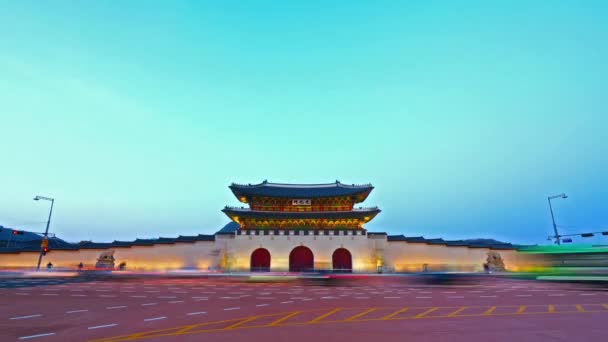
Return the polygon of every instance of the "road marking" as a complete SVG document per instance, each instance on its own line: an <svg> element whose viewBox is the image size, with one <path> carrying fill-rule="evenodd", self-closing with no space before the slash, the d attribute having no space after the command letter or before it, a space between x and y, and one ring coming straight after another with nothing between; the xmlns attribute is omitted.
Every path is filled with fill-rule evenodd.
<svg viewBox="0 0 608 342"><path fill-rule="evenodd" d="M555 306L553 305L548 305L548 312L550 313L554 313L555 311Z"/></svg>
<svg viewBox="0 0 608 342"><path fill-rule="evenodd" d="M73 294L70 296L75 297L86 297L89 295L81 294Z"/></svg>
<svg viewBox="0 0 608 342"><path fill-rule="evenodd" d="M140 304L143 306L147 306L156 305L159 303L146 303L144 304Z"/></svg>
<svg viewBox="0 0 608 342"><path fill-rule="evenodd" d="M256 305L256 307L262 307L270 305L268 304L260 304Z"/></svg>
<svg viewBox="0 0 608 342"><path fill-rule="evenodd" d="M241 308L239 307L234 307L230 308L225 308L224 311L237 310Z"/></svg>
<svg viewBox="0 0 608 342"><path fill-rule="evenodd" d="M463 298L465 297L463 296L447 296L448 299Z"/></svg>
<svg viewBox="0 0 608 342"><path fill-rule="evenodd" d="M201 312L195 312L187 313L188 316L196 315L205 314L208 312L199 311Z"/></svg>
<svg viewBox="0 0 608 342"><path fill-rule="evenodd" d="M129 297L133 298L147 298L147 296L143 295L133 295Z"/></svg>
<svg viewBox="0 0 608 342"><path fill-rule="evenodd" d="M481 298L495 298L498 296L494 295L488 295L484 296L478 296Z"/></svg>
<svg viewBox="0 0 608 342"><path fill-rule="evenodd" d="M47 293L41 295L44 296L58 296L58 294L56 293L50 293L46 294Z"/></svg>
<svg viewBox="0 0 608 342"><path fill-rule="evenodd" d="M45 333L41 334L27 336L19 337L20 340L30 339L39 337L50 336L55 335L55 333Z"/></svg>
<svg viewBox="0 0 608 342"><path fill-rule="evenodd" d="M548 294L548 296L564 296L564 294Z"/></svg>
<svg viewBox="0 0 608 342"><path fill-rule="evenodd" d="M151 321L162 320L168 318L165 316L159 316L161 317L157 317L145 319L142 321L146 322Z"/></svg>
<svg viewBox="0 0 608 342"><path fill-rule="evenodd" d="M355 297L355 299L368 299L371 297Z"/></svg>
<svg viewBox="0 0 608 342"><path fill-rule="evenodd" d="M15 320L26 319L38 317L42 316L42 314L32 314L34 315L21 316L15 317L11 317L10 320Z"/></svg>
<svg viewBox="0 0 608 342"><path fill-rule="evenodd" d="M174 299L178 297L175 296L160 296L156 298L160 299Z"/></svg>
<svg viewBox="0 0 608 342"><path fill-rule="evenodd" d="M497 307L495 306L493 306L491 307L485 311L482 315L487 316L487 315L491 315L496 309Z"/></svg>
<svg viewBox="0 0 608 342"><path fill-rule="evenodd" d="M90 310L86 309L80 309L82 310L77 310L67 311L64 313L69 314L82 312L86 312Z"/></svg>
<svg viewBox="0 0 608 342"><path fill-rule="evenodd" d="M372 308L370 309L365 311L354 315L344 320L347 321L351 321L366 315L367 314L375 311L379 309L377 308Z"/></svg>
<svg viewBox="0 0 608 342"><path fill-rule="evenodd" d="M398 315L399 314L404 312L408 310L410 308L406 307L405 307L390 314L381 318L381 320L388 320Z"/></svg>
<svg viewBox="0 0 608 342"><path fill-rule="evenodd" d="M422 318L428 314L433 312L439 309L440 308L435 307L427 310L415 316L414 315L414 319L417 319Z"/></svg>
<svg viewBox="0 0 608 342"><path fill-rule="evenodd" d="M17 295L30 295L30 293L14 293Z"/></svg>
<svg viewBox="0 0 608 342"><path fill-rule="evenodd" d="M311 320L308 322L306 323L311 323L318 322L323 319L341 310L341 308L336 308L332 310Z"/></svg>
<svg viewBox="0 0 608 342"><path fill-rule="evenodd" d="M244 319L240 321L222 329L223 330L228 330L236 328L242 325L257 319L258 317L259 316L254 316L246 319Z"/></svg>
<svg viewBox="0 0 608 342"><path fill-rule="evenodd" d="M125 308L128 306L114 306L110 307L106 307L106 309L112 310L113 309L118 309Z"/></svg>
<svg viewBox="0 0 608 342"><path fill-rule="evenodd" d="M525 311L526 307L525 305L521 305L518 309L516 313L517 315L518 313L518 315L523 313Z"/></svg>
<svg viewBox="0 0 608 342"><path fill-rule="evenodd" d="M282 304L293 303L293 301L284 301L282 302L280 303Z"/></svg>
<svg viewBox="0 0 608 342"><path fill-rule="evenodd" d="M576 306L578 312L585 312L584 308L580 305L578 303Z"/></svg>
<svg viewBox="0 0 608 342"><path fill-rule="evenodd" d="M429 296L424 297L426 296L423 296L419 297L414 297L417 299L429 299L433 297L427 297Z"/></svg>
<svg viewBox="0 0 608 342"><path fill-rule="evenodd" d="M110 298L114 298L117 296L113 295L101 295L99 297Z"/></svg>
<svg viewBox="0 0 608 342"><path fill-rule="evenodd" d="M533 295L529 294L520 294L515 296L519 297L530 297Z"/></svg>
<svg viewBox="0 0 608 342"><path fill-rule="evenodd" d="M448 314L447 317L451 317L455 316L459 313L465 310L467 308L464 306Z"/></svg>
<svg viewBox="0 0 608 342"><path fill-rule="evenodd" d="M274 321L267 325L270 326L274 326L278 325L282 322L300 313L300 311L295 311L297 312L293 312Z"/></svg>
<svg viewBox="0 0 608 342"><path fill-rule="evenodd" d="M399 299L402 297L394 296L387 296L389 297L384 297L384 299Z"/></svg>
<svg viewBox="0 0 608 342"><path fill-rule="evenodd" d="M181 300L176 300L178 301L170 301L167 303L171 304L182 303L185 301Z"/></svg>
<svg viewBox="0 0 608 342"><path fill-rule="evenodd" d="M111 324L102 325L96 326L88 327L88 330L93 330L97 329L111 327L119 325L115 323L113 323Z"/></svg>
<svg viewBox="0 0 608 342"><path fill-rule="evenodd" d="M594 296L597 294L593 293L581 293L578 295L585 296Z"/></svg>

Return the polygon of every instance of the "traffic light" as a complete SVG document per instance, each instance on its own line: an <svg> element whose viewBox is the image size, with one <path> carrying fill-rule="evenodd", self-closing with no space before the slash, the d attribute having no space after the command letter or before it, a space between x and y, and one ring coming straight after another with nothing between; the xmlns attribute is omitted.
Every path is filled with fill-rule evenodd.
<svg viewBox="0 0 608 342"><path fill-rule="evenodd" d="M22 231L16 230L12 230L12 235L22 235L25 233Z"/></svg>
<svg viewBox="0 0 608 342"><path fill-rule="evenodd" d="M41 247L44 248L48 247L48 239L45 237L41 242Z"/></svg>
<svg viewBox="0 0 608 342"><path fill-rule="evenodd" d="M50 251L48 247L43 247L42 249L42 253L43 257L45 255Z"/></svg>

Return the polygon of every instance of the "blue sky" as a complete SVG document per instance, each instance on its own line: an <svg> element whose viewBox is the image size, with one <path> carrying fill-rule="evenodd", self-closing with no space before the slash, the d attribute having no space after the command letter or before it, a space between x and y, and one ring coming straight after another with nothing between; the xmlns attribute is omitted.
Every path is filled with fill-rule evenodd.
<svg viewBox="0 0 608 342"><path fill-rule="evenodd" d="M0 1L0 224L41 231L48 207L31 199L36 193L57 198L51 230L69 240L93 239L103 241L214 232L229 221L219 210L238 203L227 187L231 182L256 183L260 181L373 183L376 188L365 204L379 206L383 211L367 228L401 235L451 238L490 237L518 243L544 243L552 228L545 196L565 191L571 198L555 201L556 216L564 233L608 229L607 190L608 124L606 86L608 75L608 5L602 1L516 1L501 3L482 1L317 1L297 2L275 1L177 1L73 2ZM588 241L606 243L602 238Z"/></svg>

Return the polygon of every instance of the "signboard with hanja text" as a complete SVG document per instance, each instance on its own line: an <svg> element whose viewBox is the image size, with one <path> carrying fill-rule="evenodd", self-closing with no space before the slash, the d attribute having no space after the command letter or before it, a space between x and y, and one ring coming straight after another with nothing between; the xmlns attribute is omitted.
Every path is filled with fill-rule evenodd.
<svg viewBox="0 0 608 342"><path fill-rule="evenodd" d="M295 206L310 206L311 204L311 199L293 199L292 201L292 205Z"/></svg>

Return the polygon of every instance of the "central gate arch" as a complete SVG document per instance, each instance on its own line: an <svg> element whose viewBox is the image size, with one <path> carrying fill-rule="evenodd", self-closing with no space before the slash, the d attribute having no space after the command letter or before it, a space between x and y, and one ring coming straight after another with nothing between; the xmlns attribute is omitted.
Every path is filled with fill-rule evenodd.
<svg viewBox="0 0 608 342"><path fill-rule="evenodd" d="M270 272L271 256L268 250L264 248L258 248L252 252L251 257L250 268L251 272Z"/></svg>
<svg viewBox="0 0 608 342"><path fill-rule="evenodd" d="M334 251L332 258L332 267L335 272L341 272L348 273L352 272L352 258L351 254L347 249L343 248L339 248Z"/></svg>
<svg viewBox="0 0 608 342"><path fill-rule="evenodd" d="M314 256L311 250L304 246L299 246L292 250L289 256L289 272L299 272L310 271L314 269Z"/></svg>

